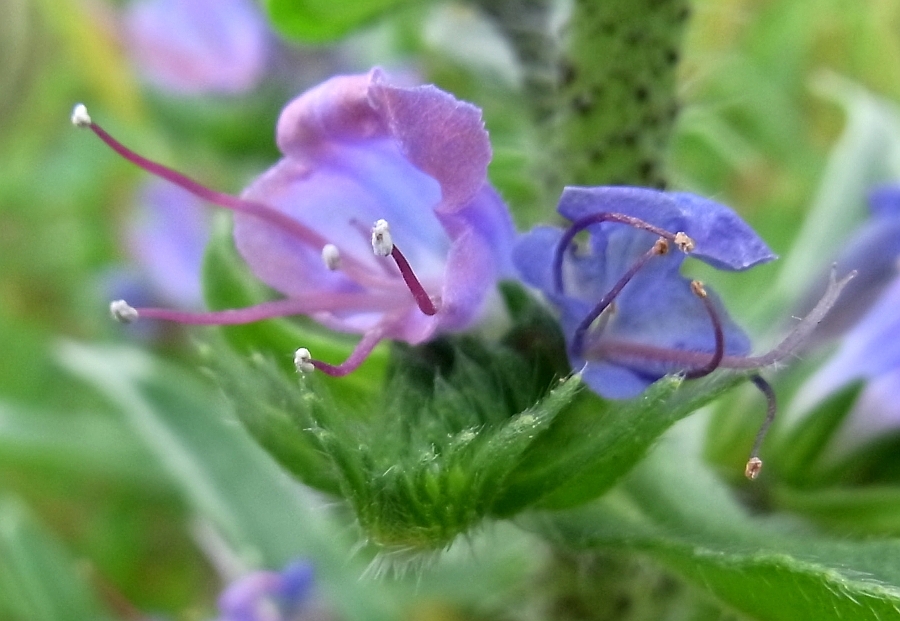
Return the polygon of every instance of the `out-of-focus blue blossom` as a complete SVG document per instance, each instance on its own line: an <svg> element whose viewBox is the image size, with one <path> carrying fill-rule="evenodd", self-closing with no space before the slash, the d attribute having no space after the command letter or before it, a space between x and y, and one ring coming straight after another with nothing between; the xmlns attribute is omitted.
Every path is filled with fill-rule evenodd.
<svg viewBox="0 0 900 621"><path fill-rule="evenodd" d="M272 40L266 21L259 8L252 0L135 0L126 8L123 18L125 46L142 76L149 82L165 90L188 95L211 94L235 94L248 91L257 85L266 72Z"/></svg>
<svg viewBox="0 0 900 621"><path fill-rule="evenodd" d="M127 246L148 281L154 295L168 303L189 308L198 308L202 306L201 270L205 246L209 236L209 220L205 205L193 195L182 189L157 179L151 179L140 188L137 199L135 218L129 225Z"/></svg>
<svg viewBox="0 0 900 621"><path fill-rule="evenodd" d="M305 621L320 617L311 599L314 583L313 567L308 562L296 561L289 564L280 572L263 570L251 572L232 583L223 591L218 600L219 614L217 621Z"/></svg>
<svg viewBox="0 0 900 621"><path fill-rule="evenodd" d="M887 432L900 430L900 274L897 269L900 258L900 186L884 186L873 191L869 198L872 216L851 238L836 262L840 272L856 270L857 276L848 286L846 293L836 305L829 319L823 322L828 338L840 337L840 346L828 362L811 377L798 392L792 408L796 413L805 412L828 396L857 381L866 382L833 445L840 452L853 449Z"/></svg>
<svg viewBox="0 0 900 621"><path fill-rule="evenodd" d="M663 375L703 365L715 349L715 338L710 316L697 296L692 293L689 281L678 273L686 254L675 248L648 261L623 288L579 343L576 333L601 299L609 293L620 279L654 244L659 235L617 222L605 222L588 225L590 240L588 248L559 248L565 232L553 227L538 227L525 236L515 248L514 261L524 280L537 288L558 308L568 345L570 362L594 391L607 398L620 399L634 397ZM690 194L628 187L569 187L563 192L558 211L576 225L604 213L620 214L641 220L666 231L686 233L694 242L691 255L717 268L727 270L743 270L773 259L774 255L756 233L727 206ZM709 297L722 324L727 365L728 358L748 354L751 342L739 327L731 321L719 300L710 292ZM563 252L559 275L554 273L554 264Z"/></svg>

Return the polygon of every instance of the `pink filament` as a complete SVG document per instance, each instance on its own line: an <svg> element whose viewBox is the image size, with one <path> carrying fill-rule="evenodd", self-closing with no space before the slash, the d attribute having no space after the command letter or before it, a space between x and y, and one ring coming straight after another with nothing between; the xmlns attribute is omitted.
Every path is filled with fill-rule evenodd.
<svg viewBox="0 0 900 621"><path fill-rule="evenodd" d="M384 337L384 329L377 329L364 335L347 359L342 363L338 365L334 365L314 359L308 361L318 370L328 375L335 377L341 377L346 375L357 369L365 360Z"/></svg>

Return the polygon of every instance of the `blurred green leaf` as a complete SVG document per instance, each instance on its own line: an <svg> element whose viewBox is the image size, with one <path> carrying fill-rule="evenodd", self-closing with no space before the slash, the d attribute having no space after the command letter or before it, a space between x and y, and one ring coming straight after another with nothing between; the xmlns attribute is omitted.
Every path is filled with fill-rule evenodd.
<svg viewBox="0 0 900 621"><path fill-rule="evenodd" d="M579 550L623 549L647 554L672 571L697 584L734 609L766 621L796 621L830 619L881 620L895 617L900 609L900 542L892 540L851 541L827 538L806 524L781 517L754 515L736 502L731 492L697 460L699 429L690 424L678 427L609 497L589 508L565 513L544 515L539 528L559 544Z"/></svg>
<svg viewBox="0 0 900 621"><path fill-rule="evenodd" d="M226 404L184 369L166 365L137 350L119 347L90 347L67 342L58 348L61 363L109 398L150 449L197 512L215 524L244 559L252 565L279 568L292 559L303 555L315 564L323 592L341 608L348 619L392 619L384 600L368 585L360 583L350 591L345 586L356 582L360 569L347 561L346 550L350 543L322 512L317 513L301 489L256 445L230 413Z"/></svg>
<svg viewBox="0 0 900 621"><path fill-rule="evenodd" d="M263 0L270 18L280 32L289 37L308 42L323 43L337 39L355 29L389 11L414 0L345 0L341 2L334 2L330 0Z"/></svg>
<svg viewBox="0 0 900 621"><path fill-rule="evenodd" d="M101 621L112 618L105 613L73 561L55 538L44 530L21 502L11 496L0 496L0 617L6 621Z"/></svg>

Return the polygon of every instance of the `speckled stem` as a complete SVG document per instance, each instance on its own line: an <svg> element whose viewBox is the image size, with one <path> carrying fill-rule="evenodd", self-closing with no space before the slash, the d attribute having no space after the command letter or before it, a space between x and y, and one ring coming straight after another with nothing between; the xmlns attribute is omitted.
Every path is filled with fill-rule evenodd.
<svg viewBox="0 0 900 621"><path fill-rule="evenodd" d="M561 64L558 116L551 130L555 140L552 157L560 182L565 185L625 184L665 188L665 155L679 107L676 95L676 73L682 37L690 12L688 0L575 0L572 15L564 34L565 52Z"/></svg>

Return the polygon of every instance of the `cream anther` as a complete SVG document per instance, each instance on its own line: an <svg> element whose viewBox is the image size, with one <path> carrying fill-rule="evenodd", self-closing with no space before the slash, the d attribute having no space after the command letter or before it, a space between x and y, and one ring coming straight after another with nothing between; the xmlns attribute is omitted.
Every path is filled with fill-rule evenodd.
<svg viewBox="0 0 900 621"><path fill-rule="evenodd" d="M298 373L310 373L315 370L315 366L313 365L311 355L308 349L301 347L296 350L294 356L294 362L295 368Z"/></svg>
<svg viewBox="0 0 900 621"><path fill-rule="evenodd" d="M384 257L390 256L394 246L388 223L385 219L381 219L376 221L372 229L372 236L371 238L373 250L376 255Z"/></svg>
<svg viewBox="0 0 900 621"><path fill-rule="evenodd" d="M136 321L139 317L138 311L123 300L117 300L110 303L110 315L117 321L127 324Z"/></svg>
<svg viewBox="0 0 900 621"><path fill-rule="evenodd" d="M79 103L74 106L71 116L71 121L74 126L81 128L85 128L90 126L92 122L91 118L84 104Z"/></svg>
<svg viewBox="0 0 900 621"><path fill-rule="evenodd" d="M327 268L332 271L336 271L340 268L341 260L340 250L333 244L325 244L322 249L322 259Z"/></svg>

